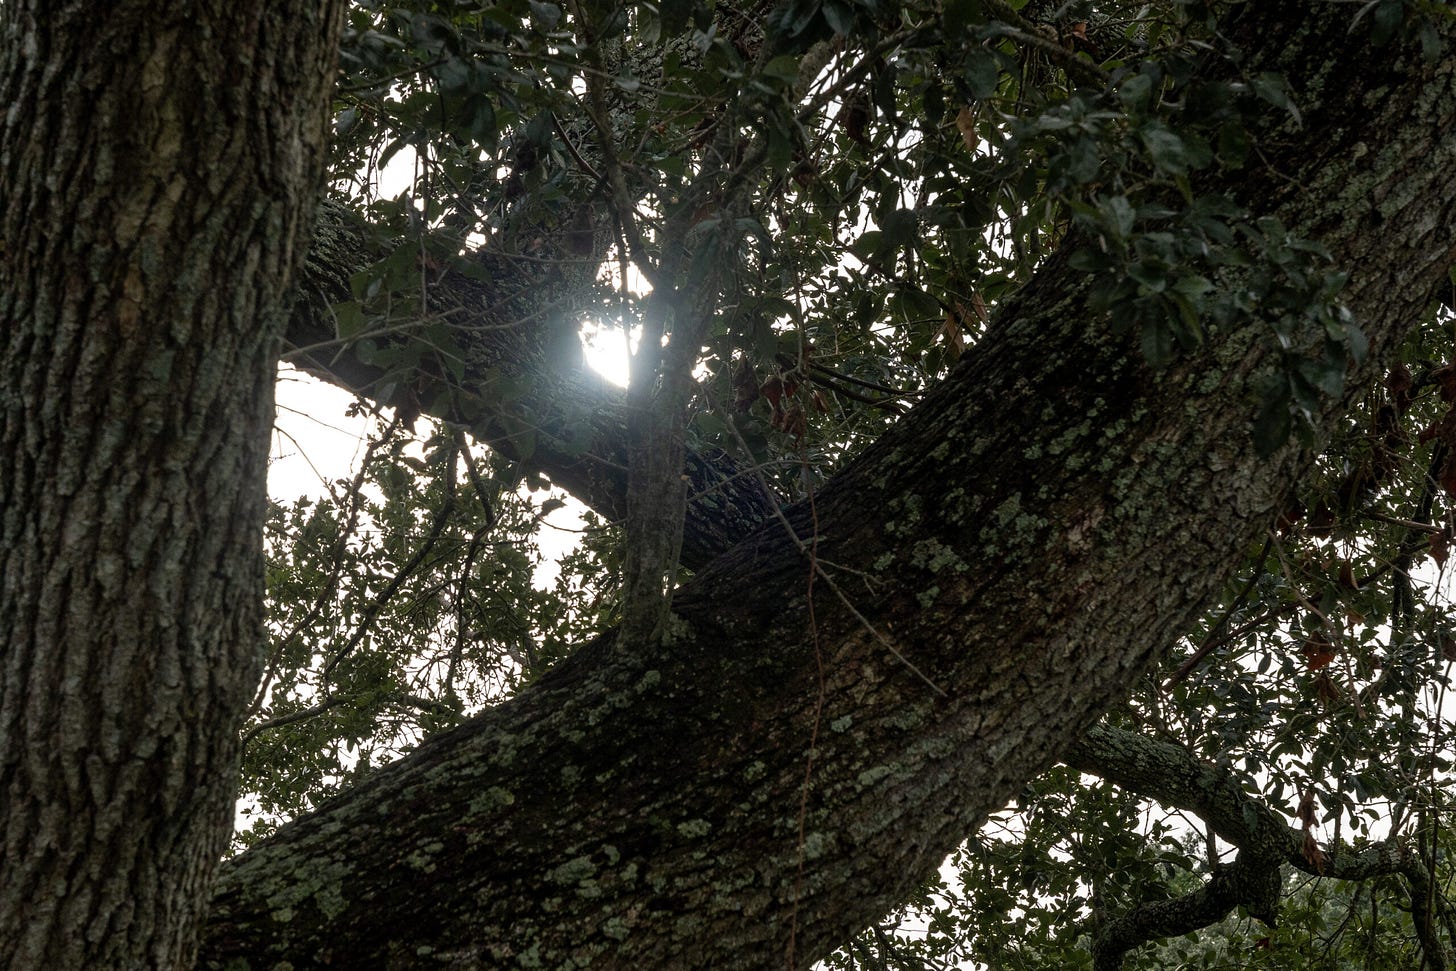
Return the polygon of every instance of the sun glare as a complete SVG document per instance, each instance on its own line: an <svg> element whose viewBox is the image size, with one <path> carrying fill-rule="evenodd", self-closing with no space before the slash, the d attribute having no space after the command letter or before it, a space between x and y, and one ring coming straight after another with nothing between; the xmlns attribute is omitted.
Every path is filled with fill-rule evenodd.
<svg viewBox="0 0 1456 971"><path fill-rule="evenodd" d="M625 329L604 323L587 321L583 323L580 333L587 363L608 381L624 389L628 385L630 350ZM632 337L632 348L640 336L640 328L635 328Z"/></svg>

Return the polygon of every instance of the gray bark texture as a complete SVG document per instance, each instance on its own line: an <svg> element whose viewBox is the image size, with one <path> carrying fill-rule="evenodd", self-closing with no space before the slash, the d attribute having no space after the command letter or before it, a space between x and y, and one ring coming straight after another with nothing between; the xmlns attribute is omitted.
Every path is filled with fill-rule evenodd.
<svg viewBox="0 0 1456 971"><path fill-rule="evenodd" d="M678 592L676 637L666 645L596 641L510 701L420 749L226 866L203 951L206 967L434 967L753 968L809 965L904 898L953 846L1091 725L1189 624L1275 513L1314 449L1293 439L1269 458L1255 457L1250 434L1260 382L1281 365L1264 321L1235 321L1161 372L1085 308L1077 272L1054 257L927 399L824 489L713 561ZM1323 243L1352 276L1345 295L1379 360L1429 308L1453 253L1456 96L1451 65L1399 44L1377 49L1323 4L1246 5L1229 30L1248 52L1247 71L1278 70L1291 80L1303 124L1272 112L1256 136L1265 166L1226 190L1245 205ZM1318 428L1341 414L1358 383L1314 416Z"/></svg>
<svg viewBox="0 0 1456 971"><path fill-rule="evenodd" d="M0 443L0 969L171 969L191 966L214 872L231 830L236 780L236 724L257 675L263 637L261 521L274 374L285 299L302 253L327 147L327 107L343 4L178 3L51 4L14 0L0 6Z"/></svg>

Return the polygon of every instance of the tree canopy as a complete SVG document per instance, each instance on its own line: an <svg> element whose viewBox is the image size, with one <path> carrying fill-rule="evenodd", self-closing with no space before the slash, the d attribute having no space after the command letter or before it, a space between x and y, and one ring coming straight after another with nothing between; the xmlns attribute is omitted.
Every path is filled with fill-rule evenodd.
<svg viewBox="0 0 1456 971"><path fill-rule="evenodd" d="M14 885L0 907L0 959L125 966L212 967L793 967L870 968L1449 967L1456 956L1450 883L1451 673L1456 641L1444 573L1456 518L1456 358L1452 354L1456 99L1452 12L1440 3L1294 4L814 0L751 3L412 2L327 11L286 50L276 25L216 23L251 39L209 72L200 41L170 26L135 54L138 91L155 91L160 63L196 66L141 108L139 132L91 123L45 83L94 27L7 4L1 92L19 106L0 146L6 474L0 772ZM280 334L284 363L351 391L374 429L357 472L317 498L259 506L260 427ZM231 172L244 117L257 117L259 154L233 192L159 192L103 225L97 201ZM34 161L48 141L72 146L76 172L105 172L93 145L136 153L136 174L51 189ZM587 368L577 336L584 324L634 334L630 386L620 391ZM539 532L564 493L586 505L583 540L543 585ZM210 886L237 762L244 823ZM242 72L263 80L246 109L217 80ZM143 865L104 875L113 830ZM84 228L70 250L50 248L63 211ZM177 256L178 283L159 285L153 247ZM255 650L259 571L266 575L266 648ZM140 881L151 908L105 903ZM119 375L86 364L110 353L133 363ZM44 745L71 767L46 779Z"/></svg>

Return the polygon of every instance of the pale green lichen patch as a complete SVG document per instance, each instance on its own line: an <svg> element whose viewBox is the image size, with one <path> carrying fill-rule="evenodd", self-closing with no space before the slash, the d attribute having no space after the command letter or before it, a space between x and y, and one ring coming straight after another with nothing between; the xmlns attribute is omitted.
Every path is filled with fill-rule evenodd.
<svg viewBox="0 0 1456 971"><path fill-rule="evenodd" d="M1059 435L1047 446L1047 452L1051 455L1058 455L1073 448L1079 441L1090 434L1092 427L1089 421L1084 421Z"/></svg>
<svg viewBox="0 0 1456 971"><path fill-rule="evenodd" d="M882 779L890 775L893 771L889 766L881 765L861 771L856 780L861 788L869 788Z"/></svg>
<svg viewBox="0 0 1456 971"><path fill-rule="evenodd" d="M810 860L822 857L832 849L835 841L831 835L816 831L805 834L802 844L802 851L805 859Z"/></svg>
<svg viewBox="0 0 1456 971"><path fill-rule="evenodd" d="M965 572L970 568L957 552L934 537L919 540L913 548L911 558L912 565L937 573L948 567L958 572Z"/></svg>
<svg viewBox="0 0 1456 971"><path fill-rule="evenodd" d="M345 864L314 861L308 869L292 871L292 879L278 884L279 889L266 898L270 914L277 922L286 923L293 919L297 906L305 901L311 900L325 914L337 914L345 908L342 887L350 868Z"/></svg>
<svg viewBox="0 0 1456 971"><path fill-rule="evenodd" d="M679 834L688 838L699 838L707 836L711 830L711 825L708 821L701 819L695 819L678 823L676 827Z"/></svg>
<svg viewBox="0 0 1456 971"><path fill-rule="evenodd" d="M1021 513L1020 498L1019 494L1013 494L997 506L992 512L992 518L998 527L1003 529L1009 526Z"/></svg>
<svg viewBox="0 0 1456 971"><path fill-rule="evenodd" d="M885 534L892 536L909 536L916 533L923 518L923 499L919 495L911 494L892 501L890 507L891 511L900 513L896 519L887 519L884 525Z"/></svg>
<svg viewBox="0 0 1456 971"><path fill-rule="evenodd" d="M341 885L336 883L321 889L315 895L315 901L322 915L329 920L336 918L344 912L347 906Z"/></svg>
<svg viewBox="0 0 1456 971"><path fill-rule="evenodd" d="M515 801L514 795L509 791L498 786L491 786L472 799L469 804L469 811L472 815L490 813L504 807L512 805Z"/></svg>
<svg viewBox="0 0 1456 971"><path fill-rule="evenodd" d="M552 882L562 885L570 885L579 884L593 877L596 871L596 865L588 856L579 856L560 865L551 871L550 878Z"/></svg>
<svg viewBox="0 0 1456 971"><path fill-rule="evenodd" d="M412 852L405 857L405 862L414 869L424 872L432 872L436 869L438 861L438 855L444 848L444 843L437 841L431 841Z"/></svg>
<svg viewBox="0 0 1456 971"><path fill-rule="evenodd" d="M844 715L831 721L829 724L830 730L836 733L842 733L848 730L851 726L853 722L852 716L848 715Z"/></svg>

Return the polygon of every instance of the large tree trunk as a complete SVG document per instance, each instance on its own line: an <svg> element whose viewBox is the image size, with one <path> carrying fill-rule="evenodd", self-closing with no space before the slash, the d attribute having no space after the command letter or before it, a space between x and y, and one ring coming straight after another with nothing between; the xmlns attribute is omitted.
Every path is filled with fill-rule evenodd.
<svg viewBox="0 0 1456 971"><path fill-rule="evenodd" d="M1 6L0 265L0 877L0 969L190 967L215 867L231 830L236 771L236 722L255 682L263 639L261 522L274 373L285 294L302 247L326 149L327 104L343 3L304 5L237 3L58 5L14 0Z"/></svg>
<svg viewBox="0 0 1456 971"><path fill-rule="evenodd" d="M1281 502L1313 448L1291 440L1266 459L1255 456L1250 433L1260 380L1281 365L1264 321L1236 320L1168 369L1156 372L1083 306L1076 273L1057 257L1021 292L945 383L817 497L787 514L810 556L774 521L701 572L677 597L682 630L667 648L601 639L507 703L444 735L228 866L206 938L209 967L237 957L310 966L764 967L808 964L901 900L959 841L1101 714L1192 620ZM1452 256L1456 105L1450 72L1403 49L1370 49L1361 29L1293 4L1248 7L1238 33L1250 50L1249 69L1286 71L1305 115L1302 129L1275 119L1258 135L1269 173L1229 189L1249 206L1323 242L1353 275L1346 295L1379 358L1426 309ZM1314 421L1327 424L1348 402L1328 399ZM1343 84L1320 87L1338 68Z"/></svg>

